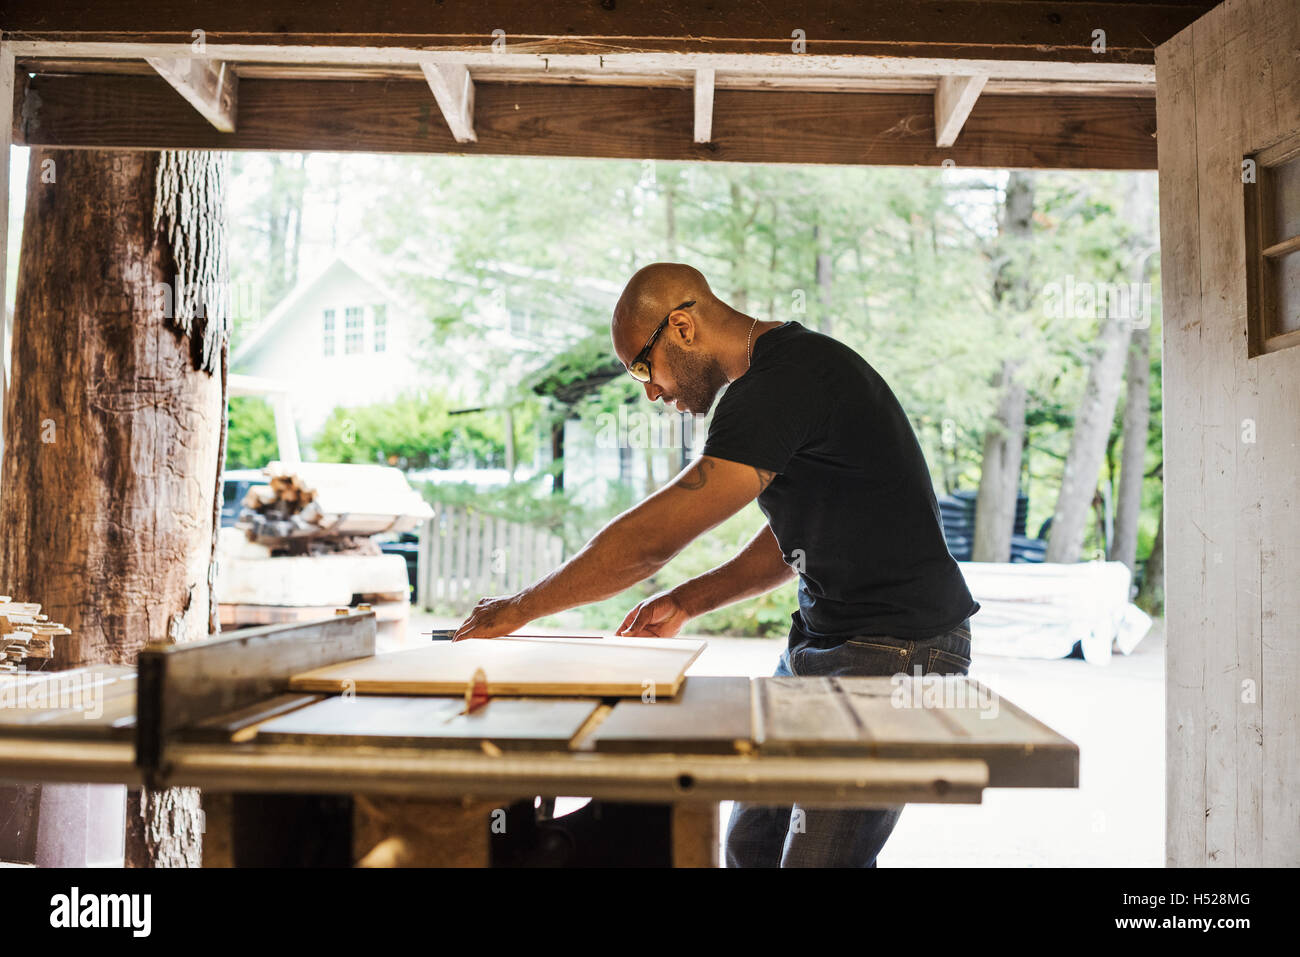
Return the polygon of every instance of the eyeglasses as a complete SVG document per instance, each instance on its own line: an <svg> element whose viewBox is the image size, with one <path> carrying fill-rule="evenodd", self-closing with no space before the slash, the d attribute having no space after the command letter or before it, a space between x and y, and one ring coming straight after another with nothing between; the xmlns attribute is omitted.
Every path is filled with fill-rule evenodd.
<svg viewBox="0 0 1300 957"><path fill-rule="evenodd" d="M629 374L636 380L644 383L649 381L651 377L651 366L648 358L650 351L671 317L672 313L695 305L696 301L692 300L682 303L669 312L657 327L644 346L628 367Z"/></svg>

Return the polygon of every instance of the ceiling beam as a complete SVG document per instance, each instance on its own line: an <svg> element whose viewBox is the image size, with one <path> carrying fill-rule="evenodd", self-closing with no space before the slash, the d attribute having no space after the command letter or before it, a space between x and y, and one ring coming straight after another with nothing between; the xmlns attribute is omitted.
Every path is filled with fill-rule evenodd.
<svg viewBox="0 0 1300 957"><path fill-rule="evenodd" d="M227 149L560 156L774 163L940 166L946 159L968 167L1155 169L1155 104L1150 98L982 95L968 118L958 144L947 150L935 146L934 96L924 93L826 93L716 89L711 143L693 143L694 99L691 89L476 83L474 126L477 142L457 143L430 100L428 84L422 80L242 80L238 131L220 134L180 102L162 80L148 76L99 75L21 77L13 132L19 145L78 148Z"/></svg>
<svg viewBox="0 0 1300 957"><path fill-rule="evenodd" d="M696 71L694 79L694 142L698 144L708 143L712 139L714 95L716 72L712 67Z"/></svg>
<svg viewBox="0 0 1300 957"><path fill-rule="evenodd" d="M797 1L775 6L763 0L703 4L689 0L666 0L653 4L561 0L523 5L516 0L391 0L385 3L305 3L300 0L229 0L179 4L172 0L134 0L130 3L91 3L84 0L7 0L0 28L20 39L138 39L189 42L196 25L206 30L206 41L266 44L311 43L352 46L433 48L486 47L500 30L508 47L543 53L585 52L598 54L668 50L756 53L790 52L801 35L809 53L914 56L927 55L1094 62L1094 30L1105 31L1107 61L1153 63L1154 48L1216 5L1213 0L874 0L843 4Z"/></svg>
<svg viewBox="0 0 1300 957"><path fill-rule="evenodd" d="M381 67L406 65L415 68L427 62L462 64L477 74L483 70L508 70L540 76L579 71L589 75L657 72L690 74L711 67L730 80L736 77L822 76L827 78L910 77L933 78L946 75L986 75L992 80L1052 81L1155 84L1155 70L1151 64L1127 63L1096 56L1085 62L1066 62L1047 59L995 60L971 54L956 57L922 56L917 57L833 55L808 53L742 54L674 52L546 54L526 52L508 46L504 52L485 47L437 52L413 47L373 47L225 44L207 43L206 56L235 63L242 71L245 64L326 64ZM127 60L159 56L185 57L192 54L189 43L15 41L10 45L16 58L103 58Z"/></svg>
<svg viewBox="0 0 1300 957"><path fill-rule="evenodd" d="M934 97L936 143L937 147L951 147L955 142L960 131L976 102L988 79L983 75L957 77L953 76L940 77Z"/></svg>
<svg viewBox="0 0 1300 957"><path fill-rule="evenodd" d="M215 128L222 132L229 133L235 131L237 91L237 75L227 62L205 58L185 57L174 58L147 57L148 64Z"/></svg>
<svg viewBox="0 0 1300 957"><path fill-rule="evenodd" d="M454 138L457 143L470 143L476 141L474 126L474 84L468 69L464 65L421 62L421 67L429 86Z"/></svg>

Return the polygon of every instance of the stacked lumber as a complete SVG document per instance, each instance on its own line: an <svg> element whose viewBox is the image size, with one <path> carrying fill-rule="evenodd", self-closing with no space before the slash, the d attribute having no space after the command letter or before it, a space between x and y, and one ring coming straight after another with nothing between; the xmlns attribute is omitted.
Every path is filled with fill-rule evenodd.
<svg viewBox="0 0 1300 957"><path fill-rule="evenodd" d="M57 636L70 635L71 631L61 624L49 621L48 616L40 613L40 603L16 602L11 597L0 595L0 674L14 673L28 669L29 665L49 659L53 656L53 639Z"/></svg>
<svg viewBox="0 0 1300 957"><path fill-rule="evenodd" d="M343 551L356 550L355 539L383 532L411 531L433 515L430 506L413 490L399 470L383 466L300 463L291 467L274 461L266 469L268 483L250 488L235 526L244 530L250 541L274 547L293 540L320 539L332 540L323 550Z"/></svg>

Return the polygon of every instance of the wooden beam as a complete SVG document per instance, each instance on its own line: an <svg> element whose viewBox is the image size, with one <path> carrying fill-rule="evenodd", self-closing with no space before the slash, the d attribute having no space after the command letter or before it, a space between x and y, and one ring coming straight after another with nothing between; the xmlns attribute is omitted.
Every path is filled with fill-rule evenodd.
<svg viewBox="0 0 1300 957"><path fill-rule="evenodd" d="M941 147L950 147L954 144L961 129L987 81L987 75L960 76L940 76L934 99L936 134L936 146Z"/></svg>
<svg viewBox="0 0 1300 957"><path fill-rule="evenodd" d="M308 4L295 0L233 0L220 4L205 4L200 12L171 0L137 0L129 4L88 4L80 0L8 0L2 28L32 39L136 39L190 42L193 28L201 23L208 43L235 42L274 45L297 43L371 47L484 48L500 29L509 48L546 53L597 53L673 50L754 53L790 52L801 34L809 53L911 56L928 55L1095 62L1094 30L1106 31L1106 60L1153 63L1153 49L1214 6L1214 0L1137 0L1122 3L1093 0L866 0L853 4L795 3L774 7L762 0L736 0L718 5L675 0L649 4L557 0L543 4L521 4L514 0L392 0L383 4Z"/></svg>
<svg viewBox="0 0 1300 957"><path fill-rule="evenodd" d="M1047 58L1003 60L988 58L979 50L969 50L956 55L878 56L814 53L732 53L668 51L558 54L526 52L520 46L497 50L484 46L436 51L413 47L350 47L346 46L225 44L207 43L206 56L236 64L242 76L247 65L301 65L388 69L406 65L414 73L423 62L456 63L468 67L480 81L489 73L495 81L541 80L573 74L608 78L612 84L631 74L677 78L681 85L691 85L695 69L713 68L727 77L718 87L737 81L782 83L785 77L818 77L825 80L868 78L926 78L932 84L935 76L984 74L995 80L1154 84L1154 66L1097 56L1085 62L1051 60ZM20 60L85 59L122 63L154 56L186 57L193 53L188 43L14 41L13 52Z"/></svg>
<svg viewBox="0 0 1300 957"><path fill-rule="evenodd" d="M237 87L237 75L228 63L203 57L147 57L148 64L218 131L229 133L235 130Z"/></svg>
<svg viewBox="0 0 1300 957"><path fill-rule="evenodd" d="M0 454L3 450L5 433L3 416L7 389L6 357L8 353L7 336L7 278L10 181L10 146L12 135L15 94L15 61L11 43L0 41Z"/></svg>
<svg viewBox="0 0 1300 957"><path fill-rule="evenodd" d="M31 78L15 122L15 139L22 144L77 148L226 149L571 156L771 163L827 163L861 165L940 165L945 158L972 167L1151 169L1155 167L1154 102L1146 98L982 96L968 119L960 142L952 150L935 147L933 97L925 94L810 93L717 90L713 140L708 146L692 143L694 102L688 89L477 83L474 143L456 144L421 81L244 81L240 94L240 126L235 134L221 134L181 105L162 81L152 77L106 76L40 76Z"/></svg>
<svg viewBox="0 0 1300 957"><path fill-rule="evenodd" d="M706 144L712 139L714 94L716 72L712 67L696 71L694 81L694 142L698 144Z"/></svg>
<svg viewBox="0 0 1300 957"><path fill-rule="evenodd" d="M468 143L476 141L473 118L474 112L474 84L467 68L461 64L445 64L424 62L420 65L430 88L454 138L457 143Z"/></svg>

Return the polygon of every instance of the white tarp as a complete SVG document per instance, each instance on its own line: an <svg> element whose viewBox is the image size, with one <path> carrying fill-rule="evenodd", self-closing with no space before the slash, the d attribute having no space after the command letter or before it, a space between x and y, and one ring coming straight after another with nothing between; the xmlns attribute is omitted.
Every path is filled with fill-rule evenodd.
<svg viewBox="0 0 1300 957"><path fill-rule="evenodd" d="M987 563L959 562L970 591L982 609L971 619L972 647L976 653L1035 658L1065 658L1078 641L1086 661L1097 665L1108 665L1113 646L1128 655L1150 630L1151 618L1129 600L1131 575L1122 562L1093 562L1069 564L1027 563Z"/></svg>

